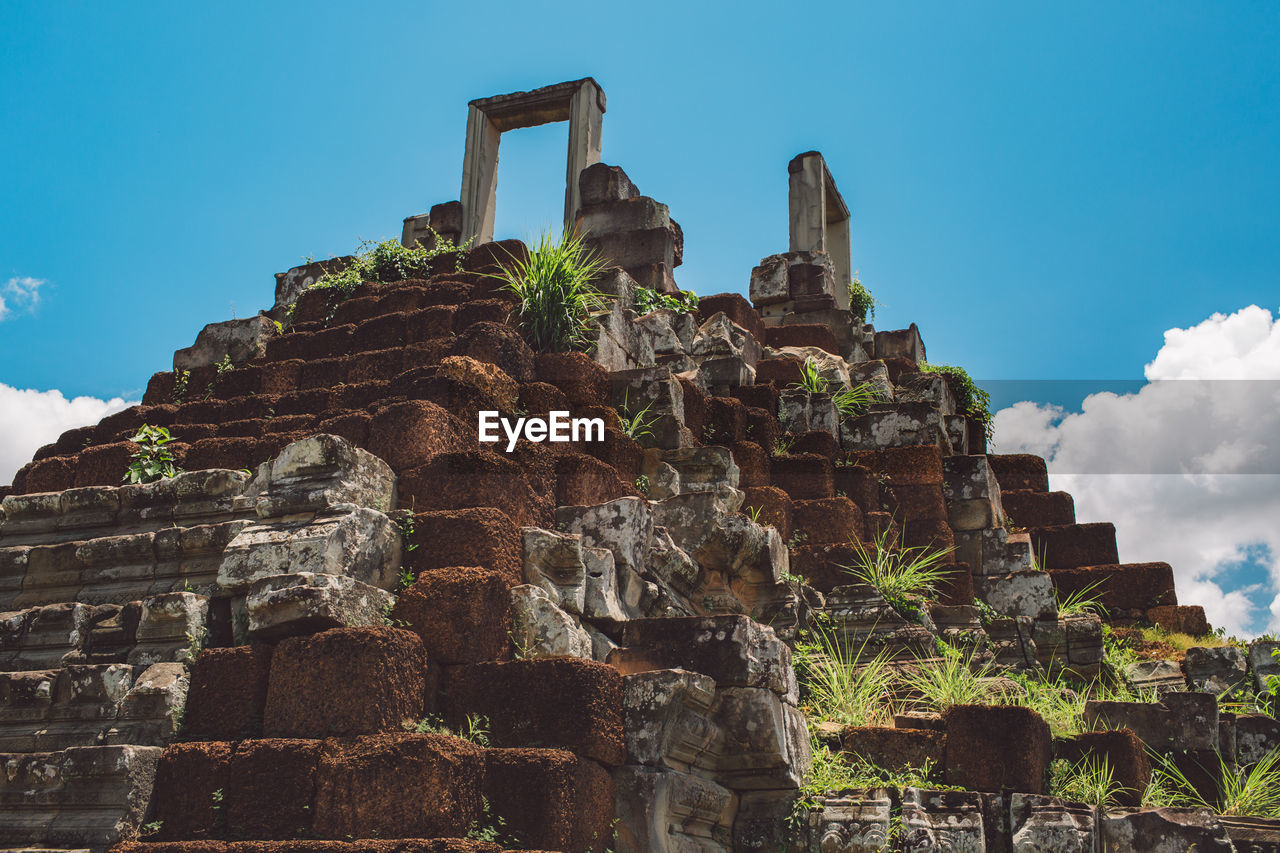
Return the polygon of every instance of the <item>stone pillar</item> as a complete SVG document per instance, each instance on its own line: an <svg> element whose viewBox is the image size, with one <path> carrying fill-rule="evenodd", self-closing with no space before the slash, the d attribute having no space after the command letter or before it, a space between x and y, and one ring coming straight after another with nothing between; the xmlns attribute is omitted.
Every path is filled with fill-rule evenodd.
<svg viewBox="0 0 1280 853"><path fill-rule="evenodd" d="M850 215L820 152L812 151L797 155L789 164L789 216L790 252L824 252L830 257L836 280L835 296L837 307L843 311L849 308L847 285L852 281Z"/></svg>
<svg viewBox="0 0 1280 853"><path fill-rule="evenodd" d="M476 243L492 241L496 204L498 154L501 132L479 106L469 104L461 192L461 201L463 212L463 241L474 238Z"/></svg>

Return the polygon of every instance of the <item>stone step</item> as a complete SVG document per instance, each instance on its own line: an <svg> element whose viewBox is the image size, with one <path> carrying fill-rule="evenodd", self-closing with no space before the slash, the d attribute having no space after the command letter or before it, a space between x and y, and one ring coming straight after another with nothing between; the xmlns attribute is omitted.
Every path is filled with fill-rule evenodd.
<svg viewBox="0 0 1280 853"><path fill-rule="evenodd" d="M26 754L0 754L5 773L0 776L0 845L54 848L103 848L134 832L142 821L162 749L156 746L76 746L61 751Z"/></svg>
<svg viewBox="0 0 1280 853"><path fill-rule="evenodd" d="M1023 489L1001 490L1001 504L1006 515L1013 524L1026 528L1052 526L1076 523L1075 511L1073 498L1069 493L1061 491L1045 492Z"/></svg>
<svg viewBox="0 0 1280 853"><path fill-rule="evenodd" d="M1068 524L1029 528L1029 532L1033 551L1042 569L1048 570L1069 569L1119 563L1115 527L1109 521L1098 523Z"/></svg>
<svg viewBox="0 0 1280 853"><path fill-rule="evenodd" d="M1144 618L1148 609L1177 604L1173 571L1168 563L1158 562L1123 564L1113 562L1099 565L1089 565L1065 569L1051 569L1050 574L1060 600L1065 600L1068 595L1079 592L1090 598L1097 599L1108 611L1108 619Z"/></svg>
<svg viewBox="0 0 1280 853"><path fill-rule="evenodd" d="M187 676L182 664L157 664L146 669L121 664L72 666L57 670L0 673L0 752L51 752L71 747L110 744L164 745L175 733L186 695Z"/></svg>
<svg viewBox="0 0 1280 853"><path fill-rule="evenodd" d="M72 602L33 607L0 615L0 673L56 669L69 664L91 663L95 664L124 663L141 666L163 661L180 660L204 629L208 607L208 598L189 592L171 592L121 606L109 604L95 606Z"/></svg>
<svg viewBox="0 0 1280 853"><path fill-rule="evenodd" d="M1042 492L1048 492L1048 478L1045 460L1041 457L1029 454L988 454L988 458L1002 491L1028 490Z"/></svg>

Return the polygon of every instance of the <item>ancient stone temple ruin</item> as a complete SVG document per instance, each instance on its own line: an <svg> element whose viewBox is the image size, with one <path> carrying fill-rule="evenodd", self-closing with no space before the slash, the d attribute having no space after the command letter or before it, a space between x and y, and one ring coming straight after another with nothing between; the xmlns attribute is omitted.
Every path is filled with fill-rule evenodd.
<svg viewBox="0 0 1280 853"><path fill-rule="evenodd" d="M1110 523L1077 523L1070 494L1050 491L1043 459L987 453L986 422L955 373L929 369L919 329L876 330L854 298L848 209L821 154L808 151L788 163L790 243L741 275L748 292L683 297L676 282L685 237L665 204L643 195L623 169L600 162L605 93L590 79L470 103L460 198L404 220L402 244L433 249L426 272L323 287L350 257L278 273L273 306L255 318L210 324L149 383L142 404L61 435L0 490L0 848L165 851L594 851L1280 851L1280 824L1218 807L1226 776L1259 764L1280 745L1280 723L1223 701L1266 689L1273 643L1245 648L1213 640L1201 608L1178 603L1168 563L1122 564ZM518 241L492 242L500 134L556 120L569 122L565 220L607 264L592 285L607 297L577 351L537 351L523 332L518 301L499 273L531 252ZM589 441L480 443L476 423L484 410L527 420L559 410L604 423ZM124 484L144 424L170 431L176 475ZM865 569L895 555L930 555L934 579L904 597L890 594ZM1116 783L1099 798L1078 795L1054 773L1092 761ZM883 686L835 713L830 684L875 677ZM926 679L950 671L977 693L936 702ZM1152 796L1166 766L1183 773L1181 801ZM1183 651L1142 640L1141 629L1200 639ZM859 768L861 784L832 783L832 768ZM1073 709L1056 718L1041 696Z"/></svg>

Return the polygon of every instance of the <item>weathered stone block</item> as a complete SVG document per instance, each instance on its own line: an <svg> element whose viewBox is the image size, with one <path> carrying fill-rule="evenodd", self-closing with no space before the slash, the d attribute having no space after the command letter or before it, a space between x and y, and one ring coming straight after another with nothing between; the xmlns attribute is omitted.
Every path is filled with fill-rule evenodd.
<svg viewBox="0 0 1280 853"><path fill-rule="evenodd" d="M196 659L192 666L187 708L183 720L183 735L194 740L210 741L252 738L260 735L270 673L271 646L256 644L229 648L205 649Z"/></svg>
<svg viewBox="0 0 1280 853"><path fill-rule="evenodd" d="M283 574L302 572L348 576L371 586L390 590L396 583L396 569L400 561L401 537L396 525L382 512L365 507L337 516L323 516L302 521L280 520L255 524L241 530L226 548L218 574L218 584L226 592L244 592L257 580Z"/></svg>
<svg viewBox="0 0 1280 853"><path fill-rule="evenodd" d="M1174 808L1116 809L1104 811L1100 816L1100 835L1104 850L1131 851L1135 853L1184 853L1190 849L1200 853L1227 853L1235 849L1218 817L1206 809Z"/></svg>
<svg viewBox="0 0 1280 853"><path fill-rule="evenodd" d="M625 766L614 771L617 795L617 823L615 840L612 848L620 853L675 853L687 850L718 851L728 849L739 799L733 792L707 779L674 770L653 767Z"/></svg>
<svg viewBox="0 0 1280 853"><path fill-rule="evenodd" d="M944 713L947 731L946 782L972 790L993 792L1010 791L1041 794L1050 757L1050 729L1042 718L1031 709L1019 707L953 706Z"/></svg>
<svg viewBox="0 0 1280 853"><path fill-rule="evenodd" d="M808 732L803 716L794 706L785 702L773 690L751 687L721 687L717 692L713 715L724 732L724 749L717 766L716 781L734 790L797 789L811 769L812 757Z"/></svg>
<svg viewBox="0 0 1280 853"><path fill-rule="evenodd" d="M594 656L593 642L590 635L574 617L560 608L542 587L520 584L509 591L511 620L510 639L523 658L528 659L563 656L590 659Z"/></svg>
<svg viewBox="0 0 1280 853"><path fill-rule="evenodd" d="M486 768L484 794L494 815L504 819L506 830L530 848L582 853L610 846L615 809L615 785L611 774L595 762L561 750L535 749L489 749L484 752Z"/></svg>
<svg viewBox="0 0 1280 853"><path fill-rule="evenodd" d="M427 675L427 657L418 635L396 628L341 628L306 637L289 638L280 642L273 653L264 716L264 733L269 737L319 737L368 734L377 732L400 731L404 720L418 720L424 716L424 697Z"/></svg>
<svg viewBox="0 0 1280 853"><path fill-rule="evenodd" d="M506 658L511 641L509 634L513 629L511 581L499 571L475 567L456 567L423 575L397 598L391 617L396 624L401 624L420 635L430 660L445 664L471 663Z"/></svg>
<svg viewBox="0 0 1280 853"><path fill-rule="evenodd" d="M327 740L317 769L314 829L319 836L331 839L392 837L461 838L482 818L481 803L484 775L484 756L482 748L463 740L441 734L386 734Z"/></svg>
<svg viewBox="0 0 1280 853"><path fill-rule="evenodd" d="M495 746L567 749L611 767L620 766L626 758L622 726L622 677L616 670L602 663L571 658L551 658L470 665L446 668L442 685L445 716L460 721L469 713L487 716L492 726L491 737ZM520 708L520 714L511 714L511 708Z"/></svg>
<svg viewBox="0 0 1280 853"><path fill-rule="evenodd" d="M346 576L304 572L260 578L250 586L246 597L249 635L256 640L273 640L288 636L313 633L333 628L377 626L382 624L386 613L396 601L396 597L390 593Z"/></svg>
<svg viewBox="0 0 1280 853"><path fill-rule="evenodd" d="M997 611L1006 616L1024 616L1036 619L1055 619L1057 614L1057 609L1052 582L1048 573L1033 571L1020 571L1004 574L974 576L974 593Z"/></svg>
<svg viewBox="0 0 1280 853"><path fill-rule="evenodd" d="M633 620L624 625L621 643L630 655L619 655L619 662L625 657L632 657L631 670L680 668L707 675L720 687L759 687L768 689L794 704L798 696L798 689L791 663L790 649L778 638L773 630L745 616L724 616Z"/></svg>
<svg viewBox="0 0 1280 853"><path fill-rule="evenodd" d="M1246 686L1248 682L1248 665L1245 651L1235 646L1194 647L1187 650L1184 665L1189 689L1219 696L1233 692Z"/></svg>

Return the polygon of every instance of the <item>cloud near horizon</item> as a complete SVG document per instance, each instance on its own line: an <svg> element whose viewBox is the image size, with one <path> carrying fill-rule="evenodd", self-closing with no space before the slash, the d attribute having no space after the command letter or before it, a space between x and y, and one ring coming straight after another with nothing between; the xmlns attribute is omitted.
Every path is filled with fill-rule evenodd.
<svg viewBox="0 0 1280 853"><path fill-rule="evenodd" d="M13 315L14 311L34 312L40 301L40 288L48 283L44 280L30 277L11 277L4 285L0 285L0 322Z"/></svg>
<svg viewBox="0 0 1280 853"><path fill-rule="evenodd" d="M0 485L9 484L17 470L29 461L39 447L56 440L61 433L72 428L94 424L107 415L139 403L116 397L106 400L85 396L66 398L60 390L39 391L32 389L18 389L0 382Z"/></svg>
<svg viewBox="0 0 1280 853"><path fill-rule="evenodd" d="M1239 635L1280 630L1280 419L1280 318L1253 304L1230 315L1216 313L1191 328L1166 330L1163 345L1143 371L1147 382L1136 394L1097 393L1085 398L1078 413L1048 404L1021 402L995 413L995 452L1027 452L1044 456L1049 462L1051 488L1073 494L1079 521L1114 521L1122 562L1165 561L1174 567L1179 603L1203 605L1211 622Z"/></svg>

